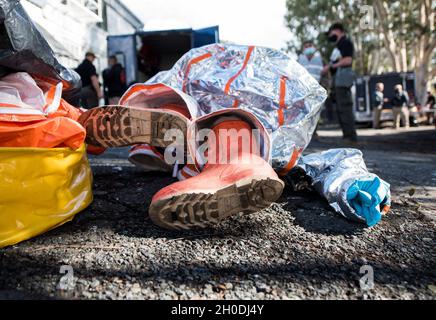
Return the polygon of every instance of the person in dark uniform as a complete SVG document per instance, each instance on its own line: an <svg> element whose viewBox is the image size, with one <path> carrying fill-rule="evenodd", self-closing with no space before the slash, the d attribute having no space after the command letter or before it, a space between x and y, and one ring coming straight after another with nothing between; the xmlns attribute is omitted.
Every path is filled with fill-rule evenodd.
<svg viewBox="0 0 436 320"><path fill-rule="evenodd" d="M355 121L353 109L353 103L351 89L354 79L354 73L352 70L352 65L354 53L354 46L352 42L347 36L344 26L340 23L336 23L331 26L326 34L328 35L328 40L336 45L336 46L332 53L329 65L325 66L323 70L323 74L330 72L333 78L332 85L332 90L336 104L338 119L343 132L343 138L348 141L353 142L357 142L357 136L355 126Z"/></svg>
<svg viewBox="0 0 436 320"><path fill-rule="evenodd" d="M389 99L385 98L384 95L384 84L380 82L379 82L377 83L376 84L375 91L372 97L372 101L373 123L373 128L376 129L380 129L381 114L382 114L383 107L386 102L389 102Z"/></svg>
<svg viewBox="0 0 436 320"><path fill-rule="evenodd" d="M436 111L436 99L434 95L432 95L430 91L427 91L427 99L426 103L424 107L424 112L427 118L427 124L432 125L434 122Z"/></svg>
<svg viewBox="0 0 436 320"><path fill-rule="evenodd" d="M409 111L409 97L406 91L404 91L401 84L394 85L394 88L395 95L391 100L392 109L394 121L394 128L399 130L400 126L400 119L406 128L409 128L410 124L409 117L410 116Z"/></svg>
<svg viewBox="0 0 436 320"><path fill-rule="evenodd" d="M116 56L109 56L108 63L109 67L103 71L103 81L104 85L105 99L109 105L116 105L127 88L126 85L125 73L124 69L120 63L118 63Z"/></svg>
<svg viewBox="0 0 436 320"><path fill-rule="evenodd" d="M100 100L103 96L95 66L94 67L93 63L95 59L95 54L91 52L87 52L83 61L76 69L75 71L80 75L82 83L82 87L79 96L79 103L81 107L88 109L98 106Z"/></svg>

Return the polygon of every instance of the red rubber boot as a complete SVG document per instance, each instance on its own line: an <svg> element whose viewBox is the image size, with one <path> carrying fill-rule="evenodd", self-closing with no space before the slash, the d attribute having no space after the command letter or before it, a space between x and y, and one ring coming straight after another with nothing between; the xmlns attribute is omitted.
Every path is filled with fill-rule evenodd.
<svg viewBox="0 0 436 320"><path fill-rule="evenodd" d="M190 229L196 227L205 227L240 212L249 213L256 212L267 207L279 198L282 192L284 185L270 165L252 151L251 127L247 122L240 120L226 120L212 127L215 139L208 139L209 147L208 162L200 174L191 178L174 183L162 189L154 195L149 210L150 217L155 224L168 229ZM232 134L223 138L220 134L220 130L233 130ZM235 135L239 143L232 143ZM243 147L243 142L248 143L249 147ZM249 133L249 136L242 134L244 130Z"/></svg>

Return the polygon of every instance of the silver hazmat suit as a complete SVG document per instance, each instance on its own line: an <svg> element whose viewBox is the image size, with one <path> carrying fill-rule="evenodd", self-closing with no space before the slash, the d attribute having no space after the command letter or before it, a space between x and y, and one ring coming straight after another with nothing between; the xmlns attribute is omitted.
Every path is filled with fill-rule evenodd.
<svg viewBox="0 0 436 320"><path fill-rule="evenodd" d="M287 170L295 164L298 157L309 143L318 121L321 107L326 97L326 92L312 76L299 64L293 59L279 51L263 47L235 45L214 44L190 50L170 70L161 72L145 83L152 84L161 83L186 94L196 101L198 109L193 112L196 117L214 113L222 109L235 108L247 111L255 116L263 125L269 133L271 140L271 154L272 166L278 171Z"/></svg>
<svg viewBox="0 0 436 320"><path fill-rule="evenodd" d="M386 213L390 209L391 199L389 185L374 174L369 172L365 164L363 157L362 152L356 149L346 148L342 149L332 149L322 152L309 154L300 158L298 165L311 179L312 185L320 194L326 198L330 205L337 212L349 219L360 222L366 223L370 226L378 222L382 213ZM353 186L366 193L370 200L375 208L372 213L379 217L366 217L360 212L361 206L355 203L356 193L352 194Z"/></svg>
<svg viewBox="0 0 436 320"><path fill-rule="evenodd" d="M189 111L193 122L214 115L223 115L228 112L245 113L245 117L259 123L267 132L269 155L263 158L270 160L273 166L279 174L284 175L297 164L298 159L309 143L318 121L322 104L326 98L326 91L300 64L282 52L262 47L235 45L213 44L204 47L193 49L184 55L170 70L161 72L145 83L132 86L121 99L120 105L154 108L164 107L168 103L185 105ZM351 149L333 149L324 153L305 156L299 163L313 180L316 188L329 202L334 209L346 217L357 221L364 222L346 199L348 188L358 178L375 177L367 171L360 151ZM388 206L389 198L384 204Z"/></svg>

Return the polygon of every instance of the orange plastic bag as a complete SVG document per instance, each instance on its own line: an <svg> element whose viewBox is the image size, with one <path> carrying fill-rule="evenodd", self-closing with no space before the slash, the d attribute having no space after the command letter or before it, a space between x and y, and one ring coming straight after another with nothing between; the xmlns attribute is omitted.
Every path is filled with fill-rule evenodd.
<svg viewBox="0 0 436 320"><path fill-rule="evenodd" d="M29 147L44 148L69 147L74 150L80 147L84 142L86 133L83 127L77 122L71 119L64 117L56 117L40 121L27 123L17 122L0 122L0 147Z"/></svg>
<svg viewBox="0 0 436 320"><path fill-rule="evenodd" d="M37 84L33 78L26 73L21 72L6 76L0 80L0 147L37 147L44 148L69 147L75 150L81 146L84 142L86 134L85 130L77 121L82 111L69 104L61 98L62 92L62 83L52 86ZM44 92L42 88L48 88Z"/></svg>

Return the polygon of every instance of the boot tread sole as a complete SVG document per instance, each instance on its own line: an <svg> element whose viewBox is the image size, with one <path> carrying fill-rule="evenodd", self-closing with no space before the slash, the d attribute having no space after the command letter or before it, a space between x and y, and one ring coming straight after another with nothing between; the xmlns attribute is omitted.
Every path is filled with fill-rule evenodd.
<svg viewBox="0 0 436 320"><path fill-rule="evenodd" d="M116 106L107 106L92 109L85 113L79 118L79 122L85 127L87 135L86 142L95 146L108 147L118 147L144 143L158 147L166 147L174 141L165 141L165 132L170 129L178 129L185 134L187 127L187 121L183 117L170 113L151 110L144 110L139 108Z"/></svg>
<svg viewBox="0 0 436 320"><path fill-rule="evenodd" d="M186 230L196 228L205 228L237 213L242 212L246 214L256 212L268 207L281 196L283 188L283 183L278 180L267 178L260 180L252 180L251 183L240 186L239 187L235 184L219 190L214 193L187 193L156 201L150 205L149 215L152 221L163 228L177 230Z"/></svg>

